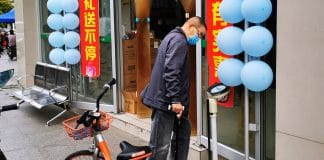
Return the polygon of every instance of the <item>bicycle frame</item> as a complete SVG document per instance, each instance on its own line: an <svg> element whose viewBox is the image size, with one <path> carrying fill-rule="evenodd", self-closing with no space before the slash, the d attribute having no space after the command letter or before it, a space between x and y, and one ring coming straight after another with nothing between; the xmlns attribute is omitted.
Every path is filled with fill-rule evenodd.
<svg viewBox="0 0 324 160"><path fill-rule="evenodd" d="M96 147L94 151L94 159L96 159L97 155L101 152L103 155L105 160L112 160L110 151L108 147L108 145L104 139L104 138L101 133L101 131L97 130L99 127L99 120L97 119L94 127L92 127L93 132L94 132L94 142ZM104 94L105 94L110 87L111 86L115 83L115 81L114 79L110 81L107 86L108 86L99 96L97 99L96 104L96 108L97 108L96 112L100 113L99 110L99 103ZM96 149L99 148L99 150Z"/></svg>
<svg viewBox="0 0 324 160"><path fill-rule="evenodd" d="M91 150L92 150L94 154L93 155L93 159L96 160L97 160L98 155L101 153L104 157L105 160L112 160L110 151L108 145L105 140L100 131L99 132L95 131L94 130L93 142Z"/></svg>
<svg viewBox="0 0 324 160"><path fill-rule="evenodd" d="M90 122L91 124L94 119L96 124L91 127L91 131L93 134L93 141L92 145L90 149L93 153L93 159L96 160L102 154L105 160L112 160L110 151L108 145L103 136L100 129L100 120L101 113L99 112L100 106L100 101L103 96L108 90L111 86L115 84L115 79L112 79L111 81L107 83L104 87L104 89L98 97L96 101L96 110L94 111L89 113L89 111L88 111L86 116L83 118L85 118L90 115L91 115L91 118L88 120L81 118L78 120L78 124L76 128L77 128L79 124L84 124L85 126L85 121L88 121L90 125Z"/></svg>

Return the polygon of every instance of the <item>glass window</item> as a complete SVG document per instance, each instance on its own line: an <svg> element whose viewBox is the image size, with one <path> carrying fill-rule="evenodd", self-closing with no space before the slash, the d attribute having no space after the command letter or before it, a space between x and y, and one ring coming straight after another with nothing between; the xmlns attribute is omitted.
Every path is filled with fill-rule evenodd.
<svg viewBox="0 0 324 160"><path fill-rule="evenodd" d="M50 63L48 56L51 49L51 46L50 46L48 41L48 37L51 32L53 32L54 31L50 29L47 24L47 18L51 13L48 11L46 3L48 1L40 0L40 24L41 24L40 28L41 36L40 34L41 40L41 61L45 63Z"/></svg>
<svg viewBox="0 0 324 160"><path fill-rule="evenodd" d="M221 143L226 145L243 153L244 153L244 89L241 85L240 87L235 87L235 91L234 106L233 108L218 107L217 120L218 141ZM249 123L255 123L255 95L252 91L249 94ZM253 132L250 132L249 142L250 146L250 156L254 157L255 153L255 136Z"/></svg>
<svg viewBox="0 0 324 160"><path fill-rule="evenodd" d="M80 64L72 66L72 80L74 93L73 94L73 101L93 102L94 103L97 97L102 90L103 85L109 81L112 77L112 49L111 38L110 7L110 1L104 0L99 0L99 8L100 24L99 28L100 32L100 75L98 78L94 79L89 78L82 75L80 69ZM102 98L102 102L109 104L113 104L113 98L112 93L108 93Z"/></svg>
<svg viewBox="0 0 324 160"><path fill-rule="evenodd" d="M95 79L88 78L81 75L81 64L79 63L75 65L68 66L66 63L62 64L62 66L67 66L71 68L71 74L73 93L72 101L90 102L94 102L102 90L103 85L111 79L112 75L112 51L111 38L110 7L110 1L106 0L99 0L99 12L100 20L99 18L100 27L99 25L100 35L100 76ZM49 59L49 53L53 47L50 46L48 40L49 34L54 31L48 27L47 22L47 17L51 14L47 8L47 1L40 0L40 25L41 34L40 32L41 40L41 61L47 63L52 63ZM112 92L103 97L102 102L109 104L113 104L113 97ZM63 33L67 31L65 28L60 31ZM72 31L79 32L79 28ZM62 11L62 17L64 14ZM65 49L64 45L62 48ZM79 12L74 12L77 14Z"/></svg>

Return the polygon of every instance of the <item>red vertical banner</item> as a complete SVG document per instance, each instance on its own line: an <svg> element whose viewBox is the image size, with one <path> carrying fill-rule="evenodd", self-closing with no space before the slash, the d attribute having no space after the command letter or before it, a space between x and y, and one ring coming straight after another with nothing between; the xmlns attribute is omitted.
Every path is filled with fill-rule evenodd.
<svg viewBox="0 0 324 160"><path fill-rule="evenodd" d="M217 74L218 65L223 61L226 59L232 57L221 52L217 45L217 43L216 38L219 32L224 28L231 25L223 20L220 15L219 8L220 4L222 0L207 0L206 3L206 12L207 28L208 28L206 36L207 36L207 55L209 70L209 80L208 85L210 86L216 83L219 83L220 81ZM226 100L221 102L218 102L218 105L225 107L233 107L234 103L234 87L230 87L230 93Z"/></svg>
<svg viewBox="0 0 324 160"><path fill-rule="evenodd" d="M82 75L93 78L99 77L100 75L100 50L99 27L99 0L79 0L79 4L80 30L80 38L81 42L80 42L81 64L81 71Z"/></svg>

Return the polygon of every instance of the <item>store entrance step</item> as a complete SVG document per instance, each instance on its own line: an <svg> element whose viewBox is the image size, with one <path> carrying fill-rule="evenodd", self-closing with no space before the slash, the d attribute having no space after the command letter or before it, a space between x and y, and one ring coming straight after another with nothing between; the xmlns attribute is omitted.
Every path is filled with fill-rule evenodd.
<svg viewBox="0 0 324 160"><path fill-rule="evenodd" d="M128 113L121 113L117 114L111 113L111 115L113 118L112 126L113 126L124 131L137 137L147 142L148 143L150 136L151 123L151 119L149 118L145 118L143 119L138 117L137 115ZM188 160L207 160L208 158L208 154L207 149L202 146L197 145L197 136L192 136L190 142L190 147L189 151Z"/></svg>

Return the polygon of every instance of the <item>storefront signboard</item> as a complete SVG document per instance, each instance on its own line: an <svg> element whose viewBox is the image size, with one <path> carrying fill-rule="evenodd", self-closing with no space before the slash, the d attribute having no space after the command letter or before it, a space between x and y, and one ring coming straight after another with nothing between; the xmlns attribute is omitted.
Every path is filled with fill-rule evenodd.
<svg viewBox="0 0 324 160"><path fill-rule="evenodd" d="M216 38L219 32L224 28L231 25L223 20L220 15L219 8L220 4L223 0L209 0L207 1L206 2L206 11L207 29L208 27L207 34L207 55L209 70L209 78L208 85L210 86L221 81L218 78L217 72L218 66L220 63L226 59L232 57L221 52L217 45ZM229 96L224 98L223 100L218 102L219 107L220 106L227 107L233 107L234 101L234 89L235 88L231 87Z"/></svg>
<svg viewBox="0 0 324 160"><path fill-rule="evenodd" d="M79 0L79 4L80 6L79 10L80 22L80 37L81 41L80 45L81 61L81 69L82 75L93 78L95 78L100 76L100 50L99 27L99 1L97 0Z"/></svg>

